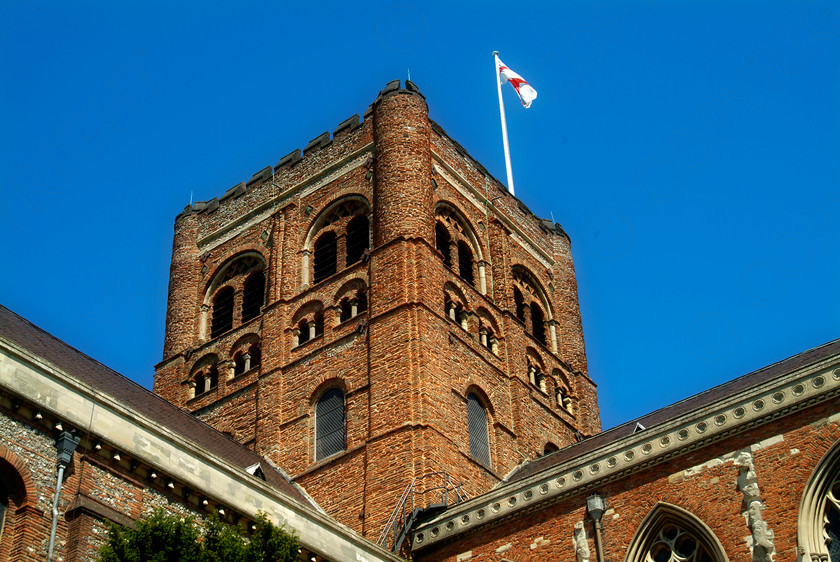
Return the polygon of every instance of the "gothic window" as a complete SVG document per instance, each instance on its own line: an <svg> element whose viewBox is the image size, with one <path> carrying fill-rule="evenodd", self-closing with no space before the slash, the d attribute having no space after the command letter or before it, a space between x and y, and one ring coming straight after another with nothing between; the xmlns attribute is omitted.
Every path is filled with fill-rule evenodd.
<svg viewBox="0 0 840 562"><path fill-rule="evenodd" d="M460 277L469 284L474 286L473 267L473 259L472 252L468 244L464 241L460 241L458 244L458 251L459 273Z"/></svg>
<svg viewBox="0 0 840 562"><path fill-rule="evenodd" d="M258 316L264 303L265 289L265 276L264 271L260 270L253 273L247 278L244 284L242 307L242 323L246 322Z"/></svg>
<svg viewBox="0 0 840 562"><path fill-rule="evenodd" d="M213 310L211 332L211 338L215 338L224 333L232 329L233 325L234 289L231 287L225 287L217 293L213 299Z"/></svg>
<svg viewBox="0 0 840 562"><path fill-rule="evenodd" d="M349 222L347 227L346 244L346 265L349 266L360 260L365 250L369 249L369 221L366 215L361 215L356 217Z"/></svg>
<svg viewBox="0 0 840 562"><path fill-rule="evenodd" d="M629 562L728 562L728 558L717 538L708 526L684 509L660 501L651 511L643 521L631 542L625 560Z"/></svg>
<svg viewBox="0 0 840 562"><path fill-rule="evenodd" d="M448 267L452 267L452 259L450 251L451 245L451 238L445 226L441 223L437 221L435 228L436 249L442 254L444 264Z"/></svg>
<svg viewBox="0 0 840 562"><path fill-rule="evenodd" d="M802 560L815 560L840 562L840 442L836 442L823 457L813 471L805 486L798 516L798 541ZM835 375L840 374L835 370Z"/></svg>
<svg viewBox="0 0 840 562"><path fill-rule="evenodd" d="M490 452L487 414L484 406L475 394L470 393L467 398L467 415L470 455L485 466L490 467Z"/></svg>
<svg viewBox="0 0 840 562"><path fill-rule="evenodd" d="M345 450L345 413L344 394L339 388L332 388L324 393L316 403L315 414L315 461L320 460Z"/></svg>
<svg viewBox="0 0 840 562"><path fill-rule="evenodd" d="M314 283L318 283L335 274L337 270L337 238L335 232L330 231L325 233L319 237L315 245L314 252Z"/></svg>
<svg viewBox="0 0 840 562"><path fill-rule="evenodd" d="M651 562L715 562L707 550L691 532L674 524L667 524L660 529L649 549L645 560Z"/></svg>

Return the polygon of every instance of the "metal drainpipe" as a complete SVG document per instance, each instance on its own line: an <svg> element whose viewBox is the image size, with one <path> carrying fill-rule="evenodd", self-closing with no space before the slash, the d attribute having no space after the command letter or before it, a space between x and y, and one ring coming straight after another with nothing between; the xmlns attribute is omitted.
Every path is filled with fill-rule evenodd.
<svg viewBox="0 0 840 562"><path fill-rule="evenodd" d="M58 458L57 462L58 470L57 482L52 509L52 521L46 562L52 562L59 512L58 507L65 469L72 459L72 455L80 439L68 431L62 431L56 443L56 447L58 451Z"/></svg>

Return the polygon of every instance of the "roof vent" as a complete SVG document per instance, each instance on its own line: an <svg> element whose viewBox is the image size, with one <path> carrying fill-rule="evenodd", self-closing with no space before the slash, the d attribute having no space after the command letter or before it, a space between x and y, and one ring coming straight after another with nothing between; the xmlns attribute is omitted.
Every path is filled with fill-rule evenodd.
<svg viewBox="0 0 840 562"><path fill-rule="evenodd" d="M647 428L639 422L637 422L633 431L634 434L644 430Z"/></svg>

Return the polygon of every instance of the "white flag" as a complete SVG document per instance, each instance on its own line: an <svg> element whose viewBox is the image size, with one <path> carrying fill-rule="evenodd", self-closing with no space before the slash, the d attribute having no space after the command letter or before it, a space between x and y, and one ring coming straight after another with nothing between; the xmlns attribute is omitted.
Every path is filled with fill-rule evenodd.
<svg viewBox="0 0 840 562"><path fill-rule="evenodd" d="M499 66L498 69L501 79L501 83L509 82L516 91L524 108L529 108L532 102L537 98L537 91L532 87L519 75L503 64L501 60L497 58Z"/></svg>

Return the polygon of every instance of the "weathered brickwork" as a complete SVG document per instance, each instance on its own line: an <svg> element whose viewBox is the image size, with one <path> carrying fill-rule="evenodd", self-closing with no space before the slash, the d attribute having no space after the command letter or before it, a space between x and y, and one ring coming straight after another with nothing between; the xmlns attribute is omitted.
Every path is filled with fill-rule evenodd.
<svg viewBox="0 0 840 562"><path fill-rule="evenodd" d="M601 430L594 384L588 376L569 239L556 224L538 219L429 119L425 100L412 84L401 90L398 82L388 84L361 121L352 120L333 135L319 136L299 158L296 152L218 199L188 208L176 219L164 359L156 371L155 392L281 465L327 512L349 527L376 538L408 482L429 472L445 471L475 494L489 489L521 462ZM343 453L316 460L316 404L329 388L341 388L345 401L345 440ZM266 273L265 301L258 317L241 323L236 317L245 299L242 281L226 281L225 268L238 257L252 254ZM488 414L489 467L471 456L467 415L468 395L478 396ZM213 334L219 286L231 285L234 320L230 330ZM239 343L249 336L261 343L261 364L244 373L233 372ZM369 250L355 263L346 263L355 242L347 226L355 215L367 217ZM321 272L319 243L335 235L336 272ZM218 377L203 393L203 377L209 363L215 364ZM442 252L436 224L453 237ZM357 313L348 318L349 303L361 300Z"/></svg>

